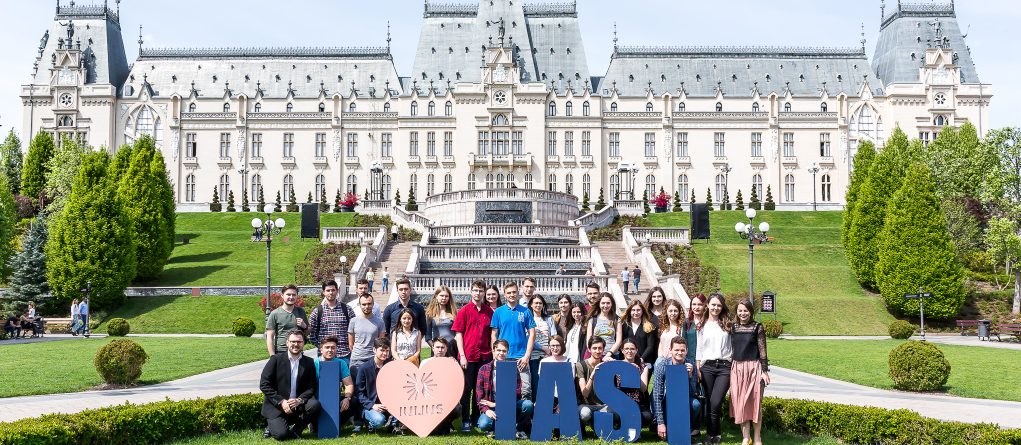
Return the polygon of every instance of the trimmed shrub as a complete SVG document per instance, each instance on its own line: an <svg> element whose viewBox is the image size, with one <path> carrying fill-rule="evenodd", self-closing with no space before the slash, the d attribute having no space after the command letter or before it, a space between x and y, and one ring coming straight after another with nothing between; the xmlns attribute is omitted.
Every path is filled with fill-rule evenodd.
<svg viewBox="0 0 1021 445"><path fill-rule="evenodd" d="M914 328L912 324L903 320L896 320L889 325L888 331L890 336L895 339L909 339L914 333Z"/></svg>
<svg viewBox="0 0 1021 445"><path fill-rule="evenodd" d="M767 185L765 200L763 206L763 210L776 210L776 205L773 199L771 189L771 185Z"/></svg>
<svg viewBox="0 0 1021 445"><path fill-rule="evenodd" d="M944 355L935 345L922 341L908 341L892 350L889 355L889 374L898 389L913 391L933 391L942 388L946 383L950 375L951 367Z"/></svg>
<svg viewBox="0 0 1021 445"><path fill-rule="evenodd" d="M778 320L767 320L762 323L764 327L767 338L778 338L783 332L783 324Z"/></svg>
<svg viewBox="0 0 1021 445"><path fill-rule="evenodd" d="M111 336L123 337L127 335L130 331L130 324L126 319L122 318L112 318L107 324L107 333Z"/></svg>
<svg viewBox="0 0 1021 445"><path fill-rule="evenodd" d="M94 361L96 369L106 382L112 384L128 385L137 381L142 372L142 367L149 357L139 344L127 339L112 340L97 351Z"/></svg>
<svg viewBox="0 0 1021 445"><path fill-rule="evenodd" d="M238 337L250 337L254 334L256 327L254 321L246 317L238 317L233 321L232 328L232 333Z"/></svg>

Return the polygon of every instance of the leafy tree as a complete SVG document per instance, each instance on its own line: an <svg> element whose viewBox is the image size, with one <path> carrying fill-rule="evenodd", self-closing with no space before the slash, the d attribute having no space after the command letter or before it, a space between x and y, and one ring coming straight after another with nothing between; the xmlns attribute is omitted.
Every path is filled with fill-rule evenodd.
<svg viewBox="0 0 1021 445"><path fill-rule="evenodd" d="M596 211L600 211L606 207L606 203L604 197L604 190L601 186L595 209Z"/></svg>
<svg viewBox="0 0 1021 445"><path fill-rule="evenodd" d="M974 125L969 122L961 126L960 131L951 126L944 126L935 139L925 150L920 153L932 173L937 185L937 190L940 197L977 196L984 178L997 162L993 149L988 145L981 142Z"/></svg>
<svg viewBox="0 0 1021 445"><path fill-rule="evenodd" d="M20 187L23 163L23 155L21 149L21 141L12 129L0 147L0 173L7 177L12 194L16 195L20 193Z"/></svg>
<svg viewBox="0 0 1021 445"><path fill-rule="evenodd" d="M278 190L276 197L276 199L274 205L273 212L277 213L282 212L281 194Z"/></svg>
<svg viewBox="0 0 1021 445"><path fill-rule="evenodd" d="M136 275L136 252L130 221L117 194L115 185L107 176L110 159L104 151L89 153L84 161L63 212L54 216L55 220L50 226L50 238L46 245L46 257L47 277L57 303L61 305L80 295L80 290L91 282L91 302L94 309L112 308L124 300L124 290Z"/></svg>
<svg viewBox="0 0 1021 445"><path fill-rule="evenodd" d="M1009 218L994 217L990 220L985 236L985 242L988 247L987 252L996 264L1002 264L1005 272L1014 274L1014 294L1012 308L1012 313L1017 314L1021 311L1021 234L1017 221Z"/></svg>
<svg viewBox="0 0 1021 445"><path fill-rule="evenodd" d="M955 253L960 261L965 259L967 255L981 248L983 241L983 234L978 220L973 213L969 211L970 204L974 201L971 197L961 196L955 197L942 197L941 206L948 231L955 248Z"/></svg>
<svg viewBox="0 0 1021 445"><path fill-rule="evenodd" d="M404 209L410 212L418 211L418 205L416 201L415 190L413 186L409 192L408 199L407 203Z"/></svg>
<svg viewBox="0 0 1021 445"><path fill-rule="evenodd" d="M649 214L651 213L651 209L649 205L648 194L648 190L644 190L646 191L643 191L642 199L643 203L643 210L645 214Z"/></svg>
<svg viewBox="0 0 1021 445"><path fill-rule="evenodd" d="M919 310L917 301L905 299L903 295L917 292L919 288L934 295L925 301L926 314L938 319L954 318L965 300L964 274L955 254L953 245L948 234L933 179L924 164L914 163L908 169L901 188L893 195L885 212L885 221L879 238L878 261L875 267L875 278L887 306L900 314L908 316L917 315Z"/></svg>
<svg viewBox="0 0 1021 445"><path fill-rule="evenodd" d="M22 244L22 250L13 256L8 264L11 271L10 282L10 296L17 300L30 301L48 293L50 289L46 275L46 257L45 248L48 238L48 221L45 214L35 219L30 225Z"/></svg>
<svg viewBox="0 0 1021 445"><path fill-rule="evenodd" d="M84 158L92 149L80 144L78 140L71 138L65 138L55 150L54 156L48 160L46 178L46 196L52 200L49 206L50 212L56 214L61 210L70 193Z"/></svg>
<svg viewBox="0 0 1021 445"><path fill-rule="evenodd" d="M711 190L710 188L707 188L706 202L705 203L707 206L709 211L712 211L713 204Z"/></svg>
<svg viewBox="0 0 1021 445"><path fill-rule="evenodd" d="M983 200L994 203L1000 213L1004 215L1012 215L1016 217L1021 217L1021 128L1004 128L991 131L988 135L986 141L998 161L985 177Z"/></svg>
<svg viewBox="0 0 1021 445"><path fill-rule="evenodd" d="M227 212L236 212L235 201L233 192L232 190L228 192L227 206L226 209Z"/></svg>
<svg viewBox="0 0 1021 445"><path fill-rule="evenodd" d="M580 211L584 212L590 212L590 208L589 195L586 191L583 194L583 199L581 207Z"/></svg>
<svg viewBox="0 0 1021 445"><path fill-rule="evenodd" d="M886 210L889 199L900 189L907 165L904 157L907 152L908 140L903 132L897 127L884 150L877 155L870 168L868 175L859 192L852 219L851 230L849 234L847 251L849 260L859 283L871 289L876 289L875 267L878 260L879 248L881 244L881 233L886 216Z"/></svg>
<svg viewBox="0 0 1021 445"><path fill-rule="evenodd" d="M132 145L124 144L115 154L111 163L109 171L112 180L118 184L121 180L123 174L129 169L132 158L134 148Z"/></svg>
<svg viewBox="0 0 1021 445"><path fill-rule="evenodd" d="M395 206L399 207L402 205L400 193L399 189L396 189L395 194L395 199L394 197L395 202ZM338 201L339 199L339 190L338 192Z"/></svg>
<svg viewBox="0 0 1021 445"><path fill-rule="evenodd" d="M123 203L123 208L131 223L131 234L136 247L137 278L145 280L155 278L161 273L169 258L174 247L175 219L176 215L172 188L162 155L156 148L154 140L148 136L143 136L134 142L130 163L121 176L118 194ZM227 211L235 212L233 192L228 194ZM219 198L214 187L214 202L219 212Z"/></svg>
<svg viewBox="0 0 1021 445"><path fill-rule="evenodd" d="M876 156L874 144L870 141L862 141L859 146L853 160L853 168L850 175L848 188L845 195L846 204L842 222L841 237L842 244L847 250L851 226L853 221L854 209L857 202L859 193L862 185L868 177L869 170Z"/></svg>
<svg viewBox="0 0 1021 445"><path fill-rule="evenodd" d="M327 195L325 189L325 185L321 190L319 198L319 212L328 212L330 207L329 203L327 199Z"/></svg>
<svg viewBox="0 0 1021 445"><path fill-rule="evenodd" d="M771 185L767 185L766 198L764 204L764 210L775 210L776 206L771 191Z"/></svg>
<svg viewBox="0 0 1021 445"><path fill-rule="evenodd" d="M248 197L248 193L242 193L242 200L241 211L244 212L250 212L251 210L249 201Z"/></svg>
<svg viewBox="0 0 1021 445"><path fill-rule="evenodd" d="M673 195L673 207L672 211L675 212L681 212L683 211L682 204L680 198L679 192L675 191Z"/></svg>
<svg viewBox="0 0 1021 445"><path fill-rule="evenodd" d="M24 195L33 199L39 199L46 186L46 178L48 171L48 161L54 156L55 145L52 137L48 132L40 131L36 135L29 147L21 177L21 193Z"/></svg>
<svg viewBox="0 0 1021 445"><path fill-rule="evenodd" d="M751 189L749 204L749 208L757 210L761 210L761 203L757 194L756 187L753 185Z"/></svg>
<svg viewBox="0 0 1021 445"><path fill-rule="evenodd" d="M742 190L738 189L735 200L735 209L738 210L744 210L744 203L741 191Z"/></svg>
<svg viewBox="0 0 1021 445"><path fill-rule="evenodd" d="M212 202L210 204L210 212L220 212L222 209L222 207L218 193L217 187L214 185Z"/></svg>
<svg viewBox="0 0 1021 445"><path fill-rule="evenodd" d="M333 211L337 213L342 212L341 205L342 198L340 190L338 187L335 197Z"/></svg>
<svg viewBox="0 0 1021 445"><path fill-rule="evenodd" d="M254 210L257 212L264 212L266 204L264 196L264 188L260 185L258 192L258 202L257 204L258 208Z"/></svg>
<svg viewBox="0 0 1021 445"><path fill-rule="evenodd" d="M8 267L8 263L15 251L14 240L16 236L16 225L18 221L18 217L14 197L11 192L5 175L0 175L0 278L6 279L10 272Z"/></svg>

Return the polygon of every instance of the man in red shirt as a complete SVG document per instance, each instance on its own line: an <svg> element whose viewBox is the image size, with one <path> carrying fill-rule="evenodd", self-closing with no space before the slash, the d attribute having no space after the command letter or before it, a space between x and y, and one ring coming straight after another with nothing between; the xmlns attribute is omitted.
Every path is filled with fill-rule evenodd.
<svg viewBox="0 0 1021 445"><path fill-rule="evenodd" d="M477 423L480 414L478 406L477 395L474 391L479 371L482 366L492 360L492 354L490 342L491 332L490 326L494 310L484 300L486 285L484 281L479 280L471 284L471 303L464 306L459 310L452 325L459 354L458 360L464 370L465 376L465 384L463 393L460 403L463 422L462 423L462 432L470 432L473 425Z"/></svg>

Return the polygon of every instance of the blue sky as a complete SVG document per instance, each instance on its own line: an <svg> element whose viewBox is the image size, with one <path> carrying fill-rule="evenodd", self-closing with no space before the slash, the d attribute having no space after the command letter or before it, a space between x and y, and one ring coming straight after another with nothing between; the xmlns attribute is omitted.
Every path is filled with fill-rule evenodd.
<svg viewBox="0 0 1021 445"><path fill-rule="evenodd" d="M137 56L138 25L144 25L143 37L147 47L292 46L377 46L385 44L387 20L391 21L393 37L392 50L399 75L409 76L420 31L423 2L418 0L378 0L370 1L330 0L176 0L172 2L122 0L122 24L129 61ZM612 23L617 22L621 45L744 45L859 46L863 23L870 56L879 30L879 0L725 0L711 1L671 0L578 0L579 15L590 69L594 76L604 74L612 51ZM1011 55L1021 40L1021 0L956 0L956 11L962 30L970 28L968 40L982 82L993 85L994 96L990 111L991 127L1021 126L1021 115L1009 104L1021 102L1021 90L1018 86L1019 59ZM3 61L0 71L0 132L6 133L12 126L20 132L23 118L18 94L19 86L28 82L40 36L52 26L55 0L0 0L0 38ZM98 3L102 0L78 0L78 4ZM887 9L894 7L896 0L888 0Z"/></svg>

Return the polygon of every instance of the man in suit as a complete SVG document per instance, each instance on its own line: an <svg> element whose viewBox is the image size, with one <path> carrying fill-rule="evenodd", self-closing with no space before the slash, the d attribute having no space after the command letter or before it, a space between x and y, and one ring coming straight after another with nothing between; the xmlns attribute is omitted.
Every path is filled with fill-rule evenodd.
<svg viewBox="0 0 1021 445"><path fill-rule="evenodd" d="M315 420L321 406L315 395L318 389L318 381L314 359L303 355L304 338L303 331L295 329L288 332L286 340L286 351L273 355L264 367L260 381L260 388L265 397L261 413L267 420L269 435L278 440L298 439L307 426Z"/></svg>

